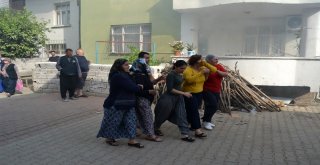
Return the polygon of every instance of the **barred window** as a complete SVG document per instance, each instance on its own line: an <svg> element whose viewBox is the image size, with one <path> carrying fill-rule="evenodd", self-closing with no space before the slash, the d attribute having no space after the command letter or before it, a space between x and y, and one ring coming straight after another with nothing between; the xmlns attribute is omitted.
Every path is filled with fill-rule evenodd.
<svg viewBox="0 0 320 165"><path fill-rule="evenodd" d="M142 51L142 50L147 52L151 51L151 24L130 24L126 25L112 25L111 28L110 38L111 42L111 53L121 54L130 53L130 51L129 47L134 47Z"/></svg>
<svg viewBox="0 0 320 165"><path fill-rule="evenodd" d="M64 43L47 43L45 47L47 48L45 49L49 52L50 51L54 51L57 53L55 54L60 54L60 55L64 54L66 48L66 44Z"/></svg>

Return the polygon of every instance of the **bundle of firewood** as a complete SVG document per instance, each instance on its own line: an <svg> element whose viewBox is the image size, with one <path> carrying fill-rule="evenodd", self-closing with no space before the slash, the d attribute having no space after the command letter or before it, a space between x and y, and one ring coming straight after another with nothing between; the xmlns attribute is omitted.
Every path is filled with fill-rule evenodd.
<svg viewBox="0 0 320 165"><path fill-rule="evenodd" d="M220 106L220 111L229 113L233 110L259 111L265 110L270 111L280 111L279 107L274 101L255 86L253 85L239 74L239 70L238 72L236 63L234 71L225 66L224 66L228 72L228 76L226 76L222 82L222 86Z"/></svg>
<svg viewBox="0 0 320 165"><path fill-rule="evenodd" d="M230 114L232 110L245 110L249 112L252 111L260 111L264 110L273 111L280 111L279 107L273 100L252 84L241 76L240 75L237 69L237 63L234 71L230 69L226 66L224 66L228 72L228 76L225 77L222 82L221 101L220 99L219 109L223 112L229 113ZM155 105L159 98L166 90L166 86L165 82L156 84L155 89L158 91L154 101ZM162 75L167 75L171 70L172 66L166 66L161 72Z"/></svg>

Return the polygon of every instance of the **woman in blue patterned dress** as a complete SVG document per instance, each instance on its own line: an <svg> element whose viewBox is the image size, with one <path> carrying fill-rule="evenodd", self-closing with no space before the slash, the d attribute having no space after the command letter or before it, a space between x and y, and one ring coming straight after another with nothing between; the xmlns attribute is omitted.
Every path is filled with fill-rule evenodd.
<svg viewBox="0 0 320 165"><path fill-rule="evenodd" d="M104 116L102 121L100 130L97 137L102 137L107 139L106 142L111 145L115 146L119 145L117 139L124 138L129 138L128 146L143 148L144 146L135 140L136 132L136 116L134 107L136 102L135 94L143 89L143 85L136 85L129 75L129 62L125 59L117 59L112 66L110 70L109 77L110 91L109 95L104 102Z"/></svg>

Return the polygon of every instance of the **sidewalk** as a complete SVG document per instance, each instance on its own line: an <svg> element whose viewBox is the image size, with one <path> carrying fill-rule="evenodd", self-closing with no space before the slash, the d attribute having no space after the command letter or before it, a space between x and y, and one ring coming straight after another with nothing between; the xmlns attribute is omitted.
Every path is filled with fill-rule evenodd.
<svg viewBox="0 0 320 165"><path fill-rule="evenodd" d="M185 165L208 164L253 164L319 164L320 158L320 106L310 106L306 107L290 106L281 112L263 112L255 114L240 112L232 112L232 116L220 113L216 114L214 118L216 126L213 131L206 131L208 138L204 139L198 139L193 143L189 143L179 140L179 132L177 127L167 122L163 125L164 141L159 143L147 141L141 137L137 139L145 145L144 149L129 148L126 144L127 140L123 139L120 146L115 147L105 144L104 139L95 138L103 116L102 107L104 97L90 97L68 102L61 102L58 93L50 94L15 95L10 98L0 98L0 165L25 164L56 164L77 165L81 164L140 165L181 164Z"/></svg>

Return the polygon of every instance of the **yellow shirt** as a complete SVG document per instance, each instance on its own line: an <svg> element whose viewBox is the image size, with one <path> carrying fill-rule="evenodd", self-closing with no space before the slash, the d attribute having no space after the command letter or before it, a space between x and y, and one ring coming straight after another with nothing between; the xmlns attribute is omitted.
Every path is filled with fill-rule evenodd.
<svg viewBox="0 0 320 165"><path fill-rule="evenodd" d="M200 71L198 71L188 66L183 73L183 76L184 80L182 90L185 92L198 93L203 91L203 85L206 79L206 78L203 72L201 71L206 68L208 68L209 69L211 73L213 73L217 71L217 68L203 61L202 64L203 65L200 69Z"/></svg>

